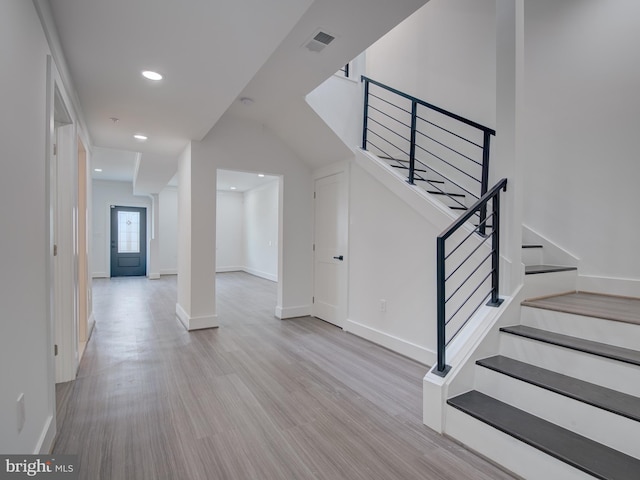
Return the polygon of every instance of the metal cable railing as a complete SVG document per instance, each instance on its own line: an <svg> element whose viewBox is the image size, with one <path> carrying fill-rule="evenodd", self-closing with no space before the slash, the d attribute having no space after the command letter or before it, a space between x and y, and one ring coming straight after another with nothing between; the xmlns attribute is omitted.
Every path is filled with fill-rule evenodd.
<svg viewBox="0 0 640 480"><path fill-rule="evenodd" d="M498 295L499 283L500 191L506 191L507 181L506 177L489 190L472 206L437 238L437 363L433 370L434 373L444 377L450 368L446 363L446 349L474 315L484 304L495 307L503 303ZM462 228L469 219L483 211L485 215L480 224L470 231Z"/></svg>
<svg viewBox="0 0 640 480"><path fill-rule="evenodd" d="M494 130L364 76L361 76L365 91L362 148L387 159L393 167L408 170L407 182L413 184L420 182L427 186L427 191L447 198L453 209L466 210L468 205L487 193L491 135L496 135ZM484 235L487 227L485 206L476 215L480 233Z"/></svg>

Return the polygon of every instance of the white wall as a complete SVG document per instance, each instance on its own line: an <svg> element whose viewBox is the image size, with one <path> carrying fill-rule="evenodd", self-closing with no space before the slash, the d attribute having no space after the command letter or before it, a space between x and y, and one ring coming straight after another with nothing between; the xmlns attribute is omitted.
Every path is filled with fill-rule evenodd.
<svg viewBox="0 0 640 480"><path fill-rule="evenodd" d="M378 81L490 127L495 126L496 82L495 35L496 27L496 15L495 0L430 0L427 4L383 37L366 51L366 75Z"/></svg>
<svg viewBox="0 0 640 480"><path fill-rule="evenodd" d="M244 195L244 235L245 271L255 275L275 281L278 279L278 220L279 182L276 180L263 186L246 191Z"/></svg>
<svg viewBox="0 0 640 480"><path fill-rule="evenodd" d="M527 114L527 147L525 224L580 258L579 271L580 276L630 279L630 289L617 292L640 296L640 256L638 250L640 223L637 210L640 200L637 133L640 129L640 94L640 64L637 60L640 37L637 20L640 15L640 4L627 0L610 0L606 2L587 2L579 0L525 2L525 110ZM587 288L607 287L596 282L587 284Z"/></svg>
<svg viewBox="0 0 640 480"><path fill-rule="evenodd" d="M54 379L48 365L53 361L48 330L48 313L47 264L49 257L46 209L48 182L45 173L45 148L47 55L49 51L37 14L32 3L21 0L0 1L0 102L3 112L12 112L0 116L0 145L2 145L3 173L0 177L0 217L4 225L0 245L4 260L0 275L0 304L3 310L0 328L0 453L38 453L50 425L55 425L55 405L52 397ZM17 397L24 393L26 420L23 430L19 433L17 427Z"/></svg>
<svg viewBox="0 0 640 480"><path fill-rule="evenodd" d="M169 186L163 189L159 195L159 227L160 249L160 275L177 274L178 214L178 195L177 188Z"/></svg>
<svg viewBox="0 0 640 480"><path fill-rule="evenodd" d="M361 85L359 76L364 72L357 72L357 81L334 75L328 79L306 96L306 101L342 141L347 146L352 149L361 146L362 140L362 125L363 97ZM359 57L359 63L364 64L364 54Z"/></svg>
<svg viewBox="0 0 640 480"><path fill-rule="evenodd" d="M400 182L399 188L405 192L410 191L402 180L393 178L386 171L381 178L386 181L391 177L392 182L384 184L356 163L351 164L350 181L349 263L349 290L347 330L427 364L433 363L435 357L436 339L436 313L435 238L451 220L434 209L425 210L427 216L432 216L435 225L387 186ZM381 301L385 301L386 312L381 310ZM360 158L362 154L356 154L356 159Z"/></svg>
<svg viewBox="0 0 640 480"><path fill-rule="evenodd" d="M300 161L292 151L263 125L225 115L201 142L192 142L192 159L211 163L217 168L255 172L262 172L272 175L282 175L282 186L280 190L282 201L281 223L283 227L278 242L281 252L278 270L279 284L276 314L283 318L305 315L310 313L312 274L312 197L313 185L310 168ZM215 189L216 181L214 173L207 181Z"/></svg>
<svg viewBox="0 0 640 480"><path fill-rule="evenodd" d="M242 271L274 281L278 280L278 238L279 184L276 180L265 185L243 192L218 191L216 211L216 272Z"/></svg>
<svg viewBox="0 0 640 480"><path fill-rule="evenodd" d="M93 277L110 277L110 205L143 207L147 209L147 242L150 238L151 218L151 199L146 196L134 196L131 182L123 182L94 180L92 196L93 220L93 240L92 259Z"/></svg>
<svg viewBox="0 0 640 480"><path fill-rule="evenodd" d="M216 219L216 272L240 271L244 269L245 265L244 215L244 194L240 192L229 192L217 191Z"/></svg>

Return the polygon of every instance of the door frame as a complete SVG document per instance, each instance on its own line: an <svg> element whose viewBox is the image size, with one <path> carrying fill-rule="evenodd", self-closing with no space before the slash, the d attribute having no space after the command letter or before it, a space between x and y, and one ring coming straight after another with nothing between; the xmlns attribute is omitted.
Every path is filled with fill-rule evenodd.
<svg viewBox="0 0 640 480"><path fill-rule="evenodd" d="M78 293L77 248L77 148L78 128L73 115L72 103L68 95L52 57L47 56L47 135L46 139L47 159L46 163L47 187L47 229L48 233L47 250L47 270L49 323L50 328L49 343L54 384L75 379L79 362L77 339L77 297ZM55 388L52 400L55 406ZM64 173L61 178L57 175L60 171ZM58 253L54 257L54 247ZM65 228L60 224L64 220ZM54 352L57 344L57 356ZM53 155L56 148L58 155Z"/></svg>
<svg viewBox="0 0 640 480"><path fill-rule="evenodd" d="M141 207L129 205L122 205L110 204L109 221L110 228L109 231L109 263L110 277L113 277L114 250L113 252L114 220L113 215L115 209L122 209L126 212L126 209L136 210L140 215L141 224L139 230L143 241L139 241L139 245L144 251L140 252L144 258L144 274L134 276L147 276L149 269L149 247L150 239L147 238L148 234L147 224L149 213L149 209L146 207ZM120 276L127 276L125 275L117 275Z"/></svg>
<svg viewBox="0 0 640 480"><path fill-rule="evenodd" d="M143 199L139 200L132 198L119 198L115 195L112 197L108 197L103 206L106 212L105 217L105 225L103 246L106 257L105 259L107 278L111 278L111 263L110 259L111 249L111 205L116 205L127 206L146 209L146 268L145 277L149 275L149 258L151 234L150 230L151 226L151 221L149 217L151 213L152 207L151 202Z"/></svg>
<svg viewBox="0 0 640 480"><path fill-rule="evenodd" d="M338 174L343 174L342 197L346 214L344 229L344 236L343 240L345 247L343 266L340 282L344 287L341 293L337 317L336 326L345 329L347 324L348 316L349 284L349 268L350 250L349 241L350 207L349 187L350 175L349 164L346 160L319 169L313 172L313 185L315 193L315 186L317 181L330 176ZM316 298L315 255L315 250L313 256L312 279L313 297ZM314 246L316 243L315 219L316 211L316 206L314 200L313 211L313 238ZM311 315L314 316L316 312L315 303L311 303Z"/></svg>

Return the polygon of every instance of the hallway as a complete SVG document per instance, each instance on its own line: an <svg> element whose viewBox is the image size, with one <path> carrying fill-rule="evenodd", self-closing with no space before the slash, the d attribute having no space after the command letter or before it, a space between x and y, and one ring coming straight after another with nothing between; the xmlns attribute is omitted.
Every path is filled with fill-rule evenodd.
<svg viewBox="0 0 640 480"><path fill-rule="evenodd" d="M277 284L243 273L227 273L216 276L220 328L187 333L175 317L176 277L165 277L152 281L142 278L99 279L93 283L96 326L80 366L77 381L57 386L59 432L54 453L79 455L80 479L130 480L149 479L364 479L504 480L512 478L460 446L434 433L422 424L422 380L426 367L310 317L282 321L273 317Z"/></svg>

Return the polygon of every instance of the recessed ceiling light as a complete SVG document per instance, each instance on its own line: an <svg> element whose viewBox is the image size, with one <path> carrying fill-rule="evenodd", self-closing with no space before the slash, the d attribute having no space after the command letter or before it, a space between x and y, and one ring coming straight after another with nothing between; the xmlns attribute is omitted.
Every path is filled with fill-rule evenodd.
<svg viewBox="0 0 640 480"><path fill-rule="evenodd" d="M144 71L143 70L142 75L146 78L150 80L157 81L164 79L162 75L154 71Z"/></svg>
<svg viewBox="0 0 640 480"><path fill-rule="evenodd" d="M262 177L261 178L266 176L263 174L258 174L258 177Z"/></svg>
<svg viewBox="0 0 640 480"><path fill-rule="evenodd" d="M95 168L94 171L97 172L101 172L104 171L100 168Z"/></svg>
<svg viewBox="0 0 640 480"><path fill-rule="evenodd" d="M148 137L144 135L140 134L135 134L134 137L135 139L143 141L148 139Z"/></svg>
<svg viewBox="0 0 640 480"><path fill-rule="evenodd" d="M234 186L230 187L230 190L236 190L236 188L237 187Z"/></svg>

